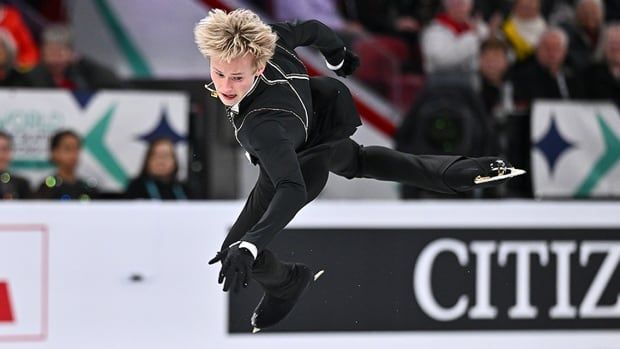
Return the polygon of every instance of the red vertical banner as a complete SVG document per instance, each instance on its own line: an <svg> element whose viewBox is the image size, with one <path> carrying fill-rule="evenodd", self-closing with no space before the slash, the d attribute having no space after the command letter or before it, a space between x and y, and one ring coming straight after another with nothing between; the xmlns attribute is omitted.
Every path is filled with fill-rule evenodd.
<svg viewBox="0 0 620 349"><path fill-rule="evenodd" d="M14 320L10 296L9 292L8 283L4 282L0 282L0 322L13 322Z"/></svg>

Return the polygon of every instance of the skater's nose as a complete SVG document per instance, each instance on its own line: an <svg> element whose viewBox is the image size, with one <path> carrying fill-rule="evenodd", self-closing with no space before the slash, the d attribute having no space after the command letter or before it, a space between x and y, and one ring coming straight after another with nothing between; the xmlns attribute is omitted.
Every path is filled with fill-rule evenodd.
<svg viewBox="0 0 620 349"><path fill-rule="evenodd" d="M224 79L223 85L222 88L223 92L227 94L232 92L232 83L231 79Z"/></svg>

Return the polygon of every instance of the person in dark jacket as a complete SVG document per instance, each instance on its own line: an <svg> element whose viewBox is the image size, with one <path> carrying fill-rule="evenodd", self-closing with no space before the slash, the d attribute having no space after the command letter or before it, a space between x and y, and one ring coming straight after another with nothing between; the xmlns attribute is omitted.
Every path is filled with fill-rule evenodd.
<svg viewBox="0 0 620 349"><path fill-rule="evenodd" d="M60 130L51 137L50 146L51 161L56 167L56 173L47 177L40 185L36 196L41 199L62 200L78 200L87 201L97 197L96 183L91 181L86 181L78 177L76 172L79 161L79 154L81 150L81 138L74 132L70 130Z"/></svg>
<svg viewBox="0 0 620 349"><path fill-rule="evenodd" d="M571 23L565 23L561 26L567 33L569 40L569 45L567 59L567 64L576 71L580 72L598 60L602 57L602 36L604 24L604 3L600 0L579 0L576 7L575 20Z"/></svg>
<svg viewBox="0 0 620 349"><path fill-rule="evenodd" d="M272 326L288 315L314 277L308 266L298 263L283 263L266 247L303 206L316 198L325 185L330 172L348 178L370 178L407 183L431 190L450 193L473 189L475 176L492 176L499 171L497 158L470 159L459 156L416 156L377 146L362 147L349 138L361 123L349 90L337 79L325 77L309 78L306 68L294 51L298 46L313 46L319 49L326 59L327 67L340 76L350 75L360 63L357 56L349 50L335 33L319 21L313 20L303 22L266 25L251 11L240 9L227 13L213 9L194 29L195 39L201 53L210 60L210 72L213 83L206 86L225 106L237 140L250 159L260 170L259 178L243 209L211 264L222 262L218 281L223 284L224 291L237 291L248 284L250 277L261 285L265 292L252 317L252 324L256 329Z"/></svg>
<svg viewBox="0 0 620 349"><path fill-rule="evenodd" d="M0 200L28 199L31 195L30 187L27 180L14 174L10 170L10 164L12 159L13 143L11 135L5 132L0 130Z"/></svg>
<svg viewBox="0 0 620 349"><path fill-rule="evenodd" d="M30 85L28 78L28 74L20 72L16 69L16 49L12 40L8 34L1 29L0 30L0 87L13 87L26 86Z"/></svg>
<svg viewBox="0 0 620 349"><path fill-rule="evenodd" d="M187 188L179 182L177 178L178 168L178 161L173 144L168 138L160 138L150 143L139 176L130 182L125 193L125 197L129 199L173 200L185 200L190 197Z"/></svg>
<svg viewBox="0 0 620 349"><path fill-rule="evenodd" d="M585 89L586 97L590 99L603 100L611 100L620 106L620 24L610 24L605 30L603 48L604 46L604 61L590 66L584 73Z"/></svg>
<svg viewBox="0 0 620 349"><path fill-rule="evenodd" d="M565 64L568 45L568 38L564 31L558 28L549 28L542 35L534 56L529 61L519 64L514 70L512 77L514 88L514 99L518 108L527 109L535 99L559 99L568 100L582 97L583 93L582 84L579 80L578 74Z"/></svg>

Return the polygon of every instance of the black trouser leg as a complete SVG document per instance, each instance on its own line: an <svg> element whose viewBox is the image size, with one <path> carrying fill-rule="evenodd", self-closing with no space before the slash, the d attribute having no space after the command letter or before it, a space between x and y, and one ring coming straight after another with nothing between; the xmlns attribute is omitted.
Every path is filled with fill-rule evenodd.
<svg viewBox="0 0 620 349"><path fill-rule="evenodd" d="M264 291L276 297L286 299L291 290L290 287L294 281L294 276L292 272L292 264L282 262L270 251L266 249L260 252L253 266L252 273L252 277L263 287Z"/></svg>
<svg viewBox="0 0 620 349"><path fill-rule="evenodd" d="M273 296L284 299L289 298L295 291L296 283L296 276L293 268L293 264L280 261L271 251L264 249L258 255L252 270L253 278L263 287L265 291ZM304 179L308 195L308 202L312 201L321 191L326 184L329 171L327 168L327 163L328 157L324 154L316 154L311 156L300 158L300 166Z"/></svg>
<svg viewBox="0 0 620 349"><path fill-rule="evenodd" d="M350 139L346 139L333 148L329 164L330 171L348 178L369 178L387 181L392 181L415 186L424 189L446 193L455 193L443 182L443 174L450 165L460 158L459 156L414 155L401 152L389 148L378 146L363 147Z"/></svg>

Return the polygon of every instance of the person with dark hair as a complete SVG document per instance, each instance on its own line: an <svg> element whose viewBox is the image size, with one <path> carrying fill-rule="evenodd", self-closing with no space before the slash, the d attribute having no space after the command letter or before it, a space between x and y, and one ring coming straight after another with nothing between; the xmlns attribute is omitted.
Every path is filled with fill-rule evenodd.
<svg viewBox="0 0 620 349"><path fill-rule="evenodd" d="M9 34L0 28L0 87L11 87L24 86L28 85L27 74L18 71L16 65L16 49L12 40Z"/></svg>
<svg viewBox="0 0 620 349"><path fill-rule="evenodd" d="M10 164L12 159L13 143L11 135L5 132L0 130L0 200L25 199L29 198L31 194L29 184L27 180L16 175L10 172Z"/></svg>
<svg viewBox="0 0 620 349"><path fill-rule="evenodd" d="M559 28L551 27L543 32L533 57L515 67L511 79L514 86L514 100L518 109L528 109L536 99L561 99L568 100L581 98L583 94L582 83L575 72L567 66L565 60L568 47L568 39L566 33Z"/></svg>
<svg viewBox="0 0 620 349"><path fill-rule="evenodd" d="M50 144L50 149L51 161L56 167L56 174L46 177L39 187L37 193L37 197L41 199L82 200L89 200L97 197L96 183L87 182L78 177L76 171L79 161L79 153L81 149L81 138L74 132L70 130L64 130L56 133L51 137Z"/></svg>
<svg viewBox="0 0 620 349"><path fill-rule="evenodd" d="M505 105L506 98L512 100L512 95L507 96L507 74L510 68L509 51L508 45L499 39L492 38L485 41L481 44L479 62L479 79L480 77L479 92L480 96L489 115L497 115Z"/></svg>
<svg viewBox="0 0 620 349"><path fill-rule="evenodd" d="M177 180L178 162L173 143L168 138L159 138L150 143L139 176L131 181L128 186L125 195L127 199L175 200L184 200L192 198L187 188Z"/></svg>

